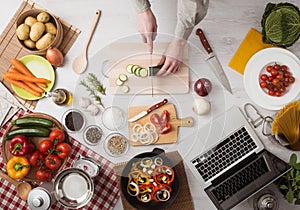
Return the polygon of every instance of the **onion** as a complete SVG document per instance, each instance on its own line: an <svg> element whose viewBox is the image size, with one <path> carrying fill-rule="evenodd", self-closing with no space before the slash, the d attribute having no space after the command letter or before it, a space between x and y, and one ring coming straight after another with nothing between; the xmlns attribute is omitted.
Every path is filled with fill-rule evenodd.
<svg viewBox="0 0 300 210"><path fill-rule="evenodd" d="M62 53L59 49L55 48L49 48L46 53L46 58L53 66L58 67L62 65L64 60L64 57Z"/></svg>
<svg viewBox="0 0 300 210"><path fill-rule="evenodd" d="M210 102L204 98L197 98L196 100L195 98L192 108L195 113L199 115L203 115L209 112L210 110Z"/></svg>
<svg viewBox="0 0 300 210"><path fill-rule="evenodd" d="M210 91L211 91L211 87L212 87L211 83L208 79L204 78L201 78L197 80L194 84L194 91L200 96L207 96Z"/></svg>

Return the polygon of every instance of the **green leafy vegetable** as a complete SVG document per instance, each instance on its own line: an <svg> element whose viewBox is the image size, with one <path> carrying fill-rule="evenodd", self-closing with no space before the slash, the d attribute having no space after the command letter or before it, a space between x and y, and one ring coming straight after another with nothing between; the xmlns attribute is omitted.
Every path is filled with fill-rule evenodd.
<svg viewBox="0 0 300 210"><path fill-rule="evenodd" d="M287 47L291 46L299 39L300 35L300 12L298 7L290 3L277 3L279 4L268 3L266 6L265 11L263 15L261 23L262 27L263 42L266 43L271 44L282 47Z"/></svg>

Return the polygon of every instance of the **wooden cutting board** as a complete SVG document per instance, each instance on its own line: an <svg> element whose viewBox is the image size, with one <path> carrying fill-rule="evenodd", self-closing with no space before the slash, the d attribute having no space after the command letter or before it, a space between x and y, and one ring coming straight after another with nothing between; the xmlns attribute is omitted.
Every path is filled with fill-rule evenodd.
<svg viewBox="0 0 300 210"><path fill-rule="evenodd" d="M189 79L188 56L188 47L185 47L183 57L183 61L179 69L176 73L163 77L153 76L151 82L151 77L141 78L127 72L125 67L129 64L136 64L142 67L147 68L151 65L151 61L150 56L147 45L143 43L118 43L112 44L109 48L109 61L110 65L109 74L109 87L111 94L124 94L122 90L120 86L116 85L116 80L120 74L125 74L128 76L128 80L124 83L130 88L129 92L125 94L152 94L152 90L151 86L153 82L153 94L186 94L189 90ZM155 66L160 60L164 51L165 51L169 43L154 43L154 51L152 57L152 66Z"/></svg>
<svg viewBox="0 0 300 210"><path fill-rule="evenodd" d="M174 104L169 103L165 105L164 105L153 111L149 114L145 116L134 122L128 123L129 136L130 144L134 146L143 145L142 143L138 142L133 142L132 139L132 131L133 127L137 124L145 125L145 124L150 122L150 117L153 113L157 113L159 116L164 110L168 110L169 114L169 124L171 125L172 129L169 133L165 134L159 134L159 138L157 142L153 144L167 144L174 143L177 141L178 131L179 126L189 126L189 127L193 126L193 119L192 117L188 117L180 119L177 118L176 110ZM147 110L151 105L149 106L143 106L129 107L128 114L128 119L129 119L134 116L140 112L144 110Z"/></svg>

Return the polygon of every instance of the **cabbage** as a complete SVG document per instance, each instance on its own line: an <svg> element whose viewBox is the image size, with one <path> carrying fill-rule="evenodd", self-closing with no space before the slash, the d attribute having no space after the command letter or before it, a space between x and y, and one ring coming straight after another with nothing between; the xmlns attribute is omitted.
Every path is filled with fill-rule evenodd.
<svg viewBox="0 0 300 210"><path fill-rule="evenodd" d="M279 4L268 3L266 6L265 11L263 15L261 23L262 29L263 42L268 44L272 44L276 46L284 47L288 47L292 45L299 39L300 35L300 12L298 7L290 3L277 3Z"/></svg>

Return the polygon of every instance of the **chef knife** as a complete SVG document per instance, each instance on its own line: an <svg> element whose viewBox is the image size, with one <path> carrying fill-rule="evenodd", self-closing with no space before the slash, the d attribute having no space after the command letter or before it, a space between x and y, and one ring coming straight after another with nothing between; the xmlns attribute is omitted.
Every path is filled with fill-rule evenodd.
<svg viewBox="0 0 300 210"><path fill-rule="evenodd" d="M214 73L223 86L231 93L232 93L231 87L228 79L218 59L212 49L205 36L203 32L199 27L196 31L196 35L198 35L203 46L207 52L209 56L207 60L214 72Z"/></svg>
<svg viewBox="0 0 300 210"><path fill-rule="evenodd" d="M166 100L165 98L164 100L152 106L146 110L142 111L128 120L130 122L132 122L136 121L141 118L145 116L154 110L162 106L168 102L167 98Z"/></svg>

